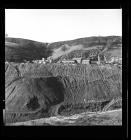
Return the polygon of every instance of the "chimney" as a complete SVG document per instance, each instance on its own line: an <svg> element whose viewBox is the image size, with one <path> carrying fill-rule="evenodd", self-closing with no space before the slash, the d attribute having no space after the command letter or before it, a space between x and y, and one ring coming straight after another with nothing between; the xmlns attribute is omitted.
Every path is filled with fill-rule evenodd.
<svg viewBox="0 0 131 140"><path fill-rule="evenodd" d="M104 56L104 61L107 62L105 55Z"/></svg>
<svg viewBox="0 0 131 140"><path fill-rule="evenodd" d="M100 57L98 53L98 64L100 64Z"/></svg>

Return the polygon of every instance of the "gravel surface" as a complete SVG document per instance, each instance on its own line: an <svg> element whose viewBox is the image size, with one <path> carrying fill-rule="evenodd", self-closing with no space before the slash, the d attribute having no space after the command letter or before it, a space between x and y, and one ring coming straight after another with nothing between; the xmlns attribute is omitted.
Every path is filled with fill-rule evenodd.
<svg viewBox="0 0 131 140"><path fill-rule="evenodd" d="M47 118L38 119L36 120L32 120L24 122L13 123L11 124L7 124L5 125L15 126L24 125L26 126L31 125L35 126L34 125L38 126L40 125L47 126L51 125L56 126L67 126L82 125L80 126L84 125L88 126L93 125L122 125L122 109L118 109L116 110L112 110L104 112L96 112L98 113L91 112L87 112L79 114L77 114L67 117L63 116L59 116Z"/></svg>

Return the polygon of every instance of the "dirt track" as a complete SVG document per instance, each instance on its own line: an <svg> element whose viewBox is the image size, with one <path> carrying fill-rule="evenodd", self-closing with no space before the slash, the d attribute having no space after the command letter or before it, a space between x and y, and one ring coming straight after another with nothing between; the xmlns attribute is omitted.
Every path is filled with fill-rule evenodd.
<svg viewBox="0 0 131 140"><path fill-rule="evenodd" d="M77 125L82 125L80 126L84 125L88 126L93 125L122 125L122 109L117 109L119 110L112 110L104 112L96 112L98 113L91 112L87 112L79 114L76 114L68 117L60 116L52 117L48 118L44 118L35 120L32 120L24 122L21 122L9 124L6 124L12 126L16 125L14 126L24 125L31 126L29 125L37 126L41 125L46 126L50 125L57 126L68 126L68 125L72 126Z"/></svg>

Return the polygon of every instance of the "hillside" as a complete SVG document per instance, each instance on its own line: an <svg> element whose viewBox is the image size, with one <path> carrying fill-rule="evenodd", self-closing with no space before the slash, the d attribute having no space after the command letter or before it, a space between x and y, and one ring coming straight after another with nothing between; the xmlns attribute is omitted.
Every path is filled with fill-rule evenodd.
<svg viewBox="0 0 131 140"><path fill-rule="evenodd" d="M52 56L52 58L58 61L58 60L62 58L63 59L70 59L74 57L88 57L91 51L96 51L96 53L100 52L106 48L108 49L104 52L107 57L112 56L113 53L113 56L118 56L116 55L122 56L122 38L119 36L108 36L106 37L91 37L83 38L67 41L56 42L54 43L48 44L48 48L50 48L54 50ZM116 53L114 55L114 51L115 49ZM118 54L117 52L118 50Z"/></svg>
<svg viewBox="0 0 131 140"><path fill-rule="evenodd" d="M42 59L44 57L49 57L47 56L51 55L51 51L48 50L46 46L47 46L47 43L43 43L30 40L18 38L7 38L9 37L5 38L5 60L11 62L24 62L24 60L26 60L30 61L36 59Z"/></svg>
<svg viewBox="0 0 131 140"><path fill-rule="evenodd" d="M51 64L47 65L33 64L32 63L26 64L21 64L11 63L5 65L5 101L6 117L5 119L6 123L9 123L25 121L33 119L37 119L57 115L67 115L79 113L86 110L91 111L102 110L103 107L113 99L122 98L122 71L116 66L108 66L100 67L96 65L88 65L90 66L82 65L71 65L69 66L65 65Z"/></svg>
<svg viewBox="0 0 131 140"><path fill-rule="evenodd" d="M43 43L25 39L16 38L12 38L6 37L5 40L5 60L9 61L10 62L22 62L25 60L31 61L32 60L40 59L44 57L46 58L50 56L52 56L53 60L57 61L56 62L62 57L62 59L64 58L69 59L75 57L82 56L80 55L85 56L87 57L91 51L92 50L98 52L96 51L101 51L107 48L106 52L104 53L108 56L106 57L113 55L117 56L117 55L121 56L122 54L122 37L118 36L110 36L102 37L98 36L100 37L89 37L81 38L73 40L56 42L52 43Z"/></svg>
<svg viewBox="0 0 131 140"><path fill-rule="evenodd" d="M91 36L93 37L88 37L71 40L65 41L56 42L48 44L48 47L53 49L57 49L61 47L62 45L66 44L70 45L69 46L82 44L84 48L95 46L100 45L106 45L108 40L112 40L110 41L113 42L113 45L121 44L122 40L123 39L119 36L107 36L105 37L101 36L95 37L97 36Z"/></svg>

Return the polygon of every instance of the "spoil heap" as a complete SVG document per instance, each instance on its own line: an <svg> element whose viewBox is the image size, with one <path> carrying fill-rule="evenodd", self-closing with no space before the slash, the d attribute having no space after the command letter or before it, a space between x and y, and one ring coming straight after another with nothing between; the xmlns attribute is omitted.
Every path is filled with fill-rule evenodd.
<svg viewBox="0 0 131 140"><path fill-rule="evenodd" d="M61 114L66 114L65 111L68 114L78 112L75 110L89 109L93 111L99 110L107 103L113 99L116 99L122 96L122 83L121 76L122 78L121 70L114 66L111 67L113 68L95 66L77 65L69 65L71 66L52 64L47 65L29 64L19 64L15 66L9 64L5 66L6 90L5 95L6 93L6 122L10 123L12 122L23 121L33 119L37 119L43 117L47 117L52 115Z"/></svg>

